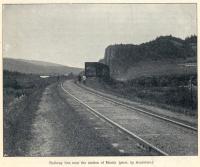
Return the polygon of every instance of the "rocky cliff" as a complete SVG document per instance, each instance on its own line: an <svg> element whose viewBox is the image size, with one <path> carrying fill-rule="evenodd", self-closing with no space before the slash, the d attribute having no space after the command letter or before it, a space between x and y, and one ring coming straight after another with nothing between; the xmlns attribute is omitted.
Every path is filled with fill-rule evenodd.
<svg viewBox="0 0 200 167"><path fill-rule="evenodd" d="M171 36L161 36L149 42L138 45L128 44L121 44L111 45L106 48L105 51L104 59L100 60L102 62L109 65L112 77L123 80L135 78L140 76L149 75L160 75L174 73L192 72L196 72L197 48L197 36L192 36L187 38L183 40L179 38L174 37L170 35ZM191 68L185 69L185 65L188 63L192 63Z"/></svg>

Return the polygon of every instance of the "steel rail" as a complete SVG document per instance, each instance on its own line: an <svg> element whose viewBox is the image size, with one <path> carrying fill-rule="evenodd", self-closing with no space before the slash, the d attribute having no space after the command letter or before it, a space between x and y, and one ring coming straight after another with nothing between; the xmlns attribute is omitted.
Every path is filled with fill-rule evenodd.
<svg viewBox="0 0 200 167"><path fill-rule="evenodd" d="M161 155L168 156L169 154L165 152L153 145L147 141L138 136L132 132L128 130L122 126L108 118L94 109L92 108L88 105L76 97L68 91L63 87L63 84L61 84L61 89L62 87L63 91L69 95L78 102L88 108L92 114L96 115L100 117L105 120L111 124L115 126L125 133L131 137L136 139L140 142L145 145L149 148L150 151L151 149L161 154Z"/></svg>
<svg viewBox="0 0 200 167"><path fill-rule="evenodd" d="M170 122L185 128L190 129L194 131L198 131L198 129L192 126L176 121L162 116L146 111L143 110L129 105L123 103L112 99L110 97L106 97L106 96L101 94L98 92L94 90L89 89L91 88L85 88L87 87L77 84L76 85L78 86L85 89L86 90L90 92L88 93L90 93L103 98L111 102L122 106L127 108L128 109L135 110L151 116L154 117L161 119L165 121Z"/></svg>

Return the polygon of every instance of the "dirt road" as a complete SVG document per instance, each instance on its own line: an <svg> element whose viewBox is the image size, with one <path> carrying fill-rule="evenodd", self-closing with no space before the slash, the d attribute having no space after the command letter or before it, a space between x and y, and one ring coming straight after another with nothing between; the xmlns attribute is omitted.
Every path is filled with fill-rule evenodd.
<svg viewBox="0 0 200 167"><path fill-rule="evenodd" d="M43 94L37 111L36 112L36 116L33 122L31 130L31 134L32 138L28 146L28 154L25 156L76 156L85 155L83 156L92 155L120 155L120 153L111 146L105 139L101 138L91 126L89 122L77 111L70 107L65 98L65 94L61 91L59 85L55 84L46 88Z"/></svg>

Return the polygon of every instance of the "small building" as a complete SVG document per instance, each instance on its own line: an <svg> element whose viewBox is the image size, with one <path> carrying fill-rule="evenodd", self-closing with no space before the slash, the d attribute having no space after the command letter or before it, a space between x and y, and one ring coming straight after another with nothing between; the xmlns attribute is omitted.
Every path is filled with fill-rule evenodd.
<svg viewBox="0 0 200 167"><path fill-rule="evenodd" d="M103 78L105 79L110 77L109 72L109 67L106 65L102 63L96 62L85 62L85 75L87 78L90 77L96 77Z"/></svg>

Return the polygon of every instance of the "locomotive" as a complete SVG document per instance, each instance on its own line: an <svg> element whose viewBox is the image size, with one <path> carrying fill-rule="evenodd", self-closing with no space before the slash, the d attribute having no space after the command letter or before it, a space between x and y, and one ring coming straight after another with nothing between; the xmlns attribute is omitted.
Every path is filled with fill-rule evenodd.
<svg viewBox="0 0 200 167"><path fill-rule="evenodd" d="M96 62L85 62L85 75L87 78L92 77L97 77L105 79L109 79L110 77L110 75L109 66L106 65L102 63Z"/></svg>

